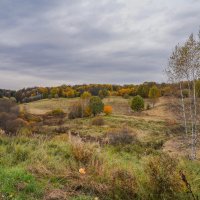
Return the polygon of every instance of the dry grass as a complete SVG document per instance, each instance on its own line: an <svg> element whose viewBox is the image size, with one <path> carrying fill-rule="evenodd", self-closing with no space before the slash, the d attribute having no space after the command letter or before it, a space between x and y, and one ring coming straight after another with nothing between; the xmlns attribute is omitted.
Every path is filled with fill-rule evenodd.
<svg viewBox="0 0 200 200"><path fill-rule="evenodd" d="M53 110L60 109L67 113L69 112L69 109L70 105L77 101L77 98L61 98L57 99L46 99L33 102L29 103L26 103L20 106L23 107L27 110L26 111L32 114L35 114L40 115L44 114Z"/></svg>

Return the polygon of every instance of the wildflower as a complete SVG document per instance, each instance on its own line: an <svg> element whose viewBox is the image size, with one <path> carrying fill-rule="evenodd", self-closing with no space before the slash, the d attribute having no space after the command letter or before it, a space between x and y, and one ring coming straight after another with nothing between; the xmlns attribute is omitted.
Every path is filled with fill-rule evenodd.
<svg viewBox="0 0 200 200"><path fill-rule="evenodd" d="M80 168L79 171L80 174L86 174L85 168Z"/></svg>

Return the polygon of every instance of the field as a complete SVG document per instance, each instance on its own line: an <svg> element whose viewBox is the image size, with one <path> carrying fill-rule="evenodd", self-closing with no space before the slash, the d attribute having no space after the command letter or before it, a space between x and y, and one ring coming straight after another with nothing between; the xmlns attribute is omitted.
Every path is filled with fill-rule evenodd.
<svg viewBox="0 0 200 200"><path fill-rule="evenodd" d="M55 118L50 118L42 124L40 123L34 125L32 134L25 130L17 136L9 137L2 135L0 138L0 177L1 181L0 188L1 199L14 199L18 200L33 199L42 199L51 200L56 199L85 200L100 199L104 200L153 199L196 199L200 194L200 173L199 175L200 160L192 161L188 160L189 147L183 135L183 130L175 116L168 107L172 100L166 97L161 97L154 108L146 110L139 114L131 112L130 105L130 99L126 99L119 97L111 97L103 99L104 104L113 106L113 113L108 116L101 114L103 121L103 125L94 125L94 117L72 119L64 118L62 125L55 123ZM21 105L21 110L25 110L34 118L41 118L46 116L46 113L56 109L61 109L68 114L70 105L79 99L61 99L56 99L42 100ZM120 132L130 133L128 137L134 142L124 145L110 144L107 140L107 136L114 137ZM191 188L191 192L188 186L184 181L183 177L184 175ZM198 151L198 159L200 156L200 151Z"/></svg>

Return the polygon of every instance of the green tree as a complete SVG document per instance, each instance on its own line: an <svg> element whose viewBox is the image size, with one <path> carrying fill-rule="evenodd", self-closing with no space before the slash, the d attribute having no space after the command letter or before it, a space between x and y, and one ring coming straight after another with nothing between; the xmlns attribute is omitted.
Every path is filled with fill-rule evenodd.
<svg viewBox="0 0 200 200"><path fill-rule="evenodd" d="M156 87L158 86L152 86L149 91L149 95L148 95L152 102L154 108L156 102L157 102L160 96L160 90Z"/></svg>
<svg viewBox="0 0 200 200"><path fill-rule="evenodd" d="M148 85L144 84L143 84L139 86L137 90L137 95L139 95L144 98L147 98L149 93L149 89Z"/></svg>
<svg viewBox="0 0 200 200"><path fill-rule="evenodd" d="M144 108L144 101L142 97L138 95L136 96L132 99L131 106L132 110L139 112L143 110Z"/></svg>
<svg viewBox="0 0 200 200"><path fill-rule="evenodd" d="M108 96L109 96L109 91L107 89L103 89L99 91L98 96L102 99Z"/></svg>
<svg viewBox="0 0 200 200"><path fill-rule="evenodd" d="M102 101L99 97L95 96L94 96L92 97L91 98L89 104L89 106L91 110L91 111L94 116L102 112L104 107L104 105Z"/></svg>

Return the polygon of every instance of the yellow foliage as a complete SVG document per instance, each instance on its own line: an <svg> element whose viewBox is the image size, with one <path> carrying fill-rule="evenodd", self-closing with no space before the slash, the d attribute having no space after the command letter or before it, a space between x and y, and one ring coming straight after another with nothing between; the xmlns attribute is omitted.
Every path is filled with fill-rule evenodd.
<svg viewBox="0 0 200 200"><path fill-rule="evenodd" d="M84 110L84 116L87 117L91 116L92 113L90 107L88 105Z"/></svg>

